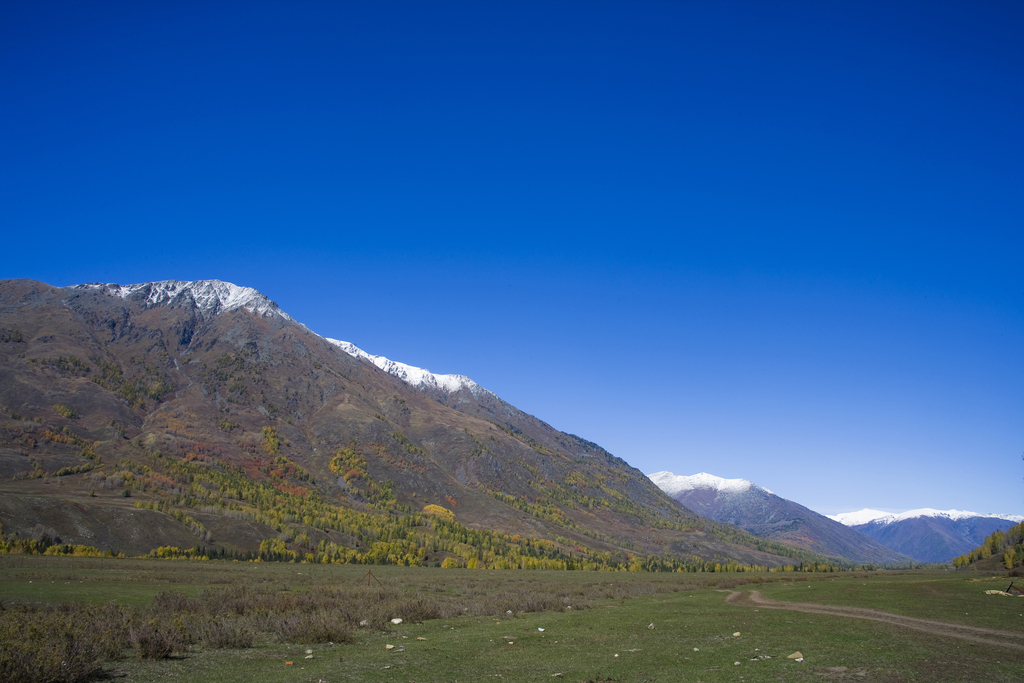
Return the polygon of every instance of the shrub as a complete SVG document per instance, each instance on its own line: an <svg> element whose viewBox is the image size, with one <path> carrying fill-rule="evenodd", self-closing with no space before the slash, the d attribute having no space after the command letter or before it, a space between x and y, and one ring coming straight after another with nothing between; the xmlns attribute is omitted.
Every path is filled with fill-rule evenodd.
<svg viewBox="0 0 1024 683"><path fill-rule="evenodd" d="M170 623L159 618L155 618L141 624L132 629L131 639L134 646L138 648L140 654L143 658L154 659L162 659L170 657L173 653L183 651L192 640L187 631L184 621L179 619Z"/></svg>
<svg viewBox="0 0 1024 683"><path fill-rule="evenodd" d="M61 416L68 419L75 419L79 417L79 414L71 408L65 405L61 404L53 404L53 409Z"/></svg>
<svg viewBox="0 0 1024 683"><path fill-rule="evenodd" d="M128 613L116 605L97 607L83 607L72 605L60 605L47 608L23 608L0 612L0 680L16 683L35 681L50 681L64 683L75 683L88 680L100 672L104 660L117 659L129 644L127 627Z"/></svg>
<svg viewBox="0 0 1024 683"><path fill-rule="evenodd" d="M226 648L250 648L254 645L255 634L251 629L235 620L229 622L225 617L221 616L202 621L197 628L199 640L209 647L221 649Z"/></svg>
<svg viewBox="0 0 1024 683"><path fill-rule="evenodd" d="M278 642L299 643L346 642L352 640L352 628L345 621L341 615L324 610L319 610L311 613L292 613L275 615L272 619L272 628Z"/></svg>

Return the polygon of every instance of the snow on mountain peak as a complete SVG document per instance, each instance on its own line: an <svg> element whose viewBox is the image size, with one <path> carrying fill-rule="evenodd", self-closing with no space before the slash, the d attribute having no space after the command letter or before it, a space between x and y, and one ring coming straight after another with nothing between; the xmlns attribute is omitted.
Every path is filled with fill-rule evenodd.
<svg viewBox="0 0 1024 683"><path fill-rule="evenodd" d="M834 515L826 515L831 519L847 526L855 526L894 516L892 513L866 508L862 510Z"/></svg>
<svg viewBox="0 0 1024 683"><path fill-rule="evenodd" d="M758 488L770 494L773 492L756 485L746 479L726 479L705 473L687 476L677 475L668 471L663 471L648 475L649 479L668 495L673 497L684 491L699 489L711 489L723 493L736 494L746 492L752 487Z"/></svg>
<svg viewBox="0 0 1024 683"><path fill-rule="evenodd" d="M142 301L148 307L174 304L179 297L189 297L202 316L210 317L219 313L241 308L260 316L276 315L288 320L293 319L278 308L277 304L253 288L239 286L218 280L208 280L188 281L169 280L163 281L125 285L102 283L92 283L72 286L73 289L95 289L126 300Z"/></svg>
<svg viewBox="0 0 1024 683"><path fill-rule="evenodd" d="M1018 522L1024 521L1024 517L1016 515L996 514L986 514L952 509L943 511L930 508L922 508L899 513L890 513L869 509L863 509L858 511L829 516L830 518L847 526L855 526L869 523L873 523L885 525L909 519L921 517L945 517L954 521L975 517L1004 519L1009 521Z"/></svg>
<svg viewBox="0 0 1024 683"><path fill-rule="evenodd" d="M253 288L239 286L218 280L184 281L169 280L163 281L124 285L109 283L93 283L74 285L70 289L85 290L99 290L111 296L142 303L146 307L188 305L194 306L202 317L209 318L226 311L242 308L257 316L277 316L292 322L296 322L267 297ZM454 393L467 388L476 399L482 394L494 395L466 376L451 374L435 374L427 370L370 354L350 343L324 337L328 341L352 356L369 361L389 374L421 389L431 389L446 393Z"/></svg>
<svg viewBox="0 0 1024 683"><path fill-rule="evenodd" d="M366 352L349 342L326 338L328 342L337 346L350 355L370 362L391 375L399 378L416 387L434 389L448 393L453 393L463 389L468 389L475 397L479 397L481 393L491 393L465 375L445 374L435 374L425 369L394 361L382 356L373 355Z"/></svg>

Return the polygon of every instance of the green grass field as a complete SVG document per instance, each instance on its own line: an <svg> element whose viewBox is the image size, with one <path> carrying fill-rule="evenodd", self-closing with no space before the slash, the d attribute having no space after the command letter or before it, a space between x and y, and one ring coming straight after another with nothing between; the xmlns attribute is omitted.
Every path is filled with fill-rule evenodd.
<svg viewBox="0 0 1024 683"><path fill-rule="evenodd" d="M1024 676L1024 651L964 641L866 620L734 605L724 600L730 590L756 589L775 600L871 608L921 618L1024 633L1024 599L985 595L985 589L1005 589L1010 579L966 572L888 572L845 574L653 574L460 570L372 567L381 584L364 585L367 567L237 563L118 560L0 556L0 599L9 614L20 605L84 602L99 605L111 601L145 611L157 595L172 590L192 599L226 587L255 586L268 594L302 597L337 591L363 591L388 605L381 627L353 628L346 643L280 642L268 632L258 633L251 648L229 649L192 643L167 659L144 659L133 649L103 668L118 681L407 681L533 681L557 678L568 681L1020 681ZM386 620L417 600L443 606L445 617L393 625ZM797 650L805 656L801 663L786 657ZM532 601L549 611L528 611ZM510 616L502 606L516 607Z"/></svg>

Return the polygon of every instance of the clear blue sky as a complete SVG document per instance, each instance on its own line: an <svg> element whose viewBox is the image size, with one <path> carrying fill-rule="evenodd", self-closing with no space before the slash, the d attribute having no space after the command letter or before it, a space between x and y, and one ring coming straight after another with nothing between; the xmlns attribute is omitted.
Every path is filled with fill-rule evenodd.
<svg viewBox="0 0 1024 683"><path fill-rule="evenodd" d="M595 441L642 470L747 478L821 512L929 507L1024 514L1024 5L1018 2L198 2L54 3L3 3L0 19L0 277L27 277L55 284L215 278L257 288L315 331L435 372L464 374L556 427Z"/></svg>

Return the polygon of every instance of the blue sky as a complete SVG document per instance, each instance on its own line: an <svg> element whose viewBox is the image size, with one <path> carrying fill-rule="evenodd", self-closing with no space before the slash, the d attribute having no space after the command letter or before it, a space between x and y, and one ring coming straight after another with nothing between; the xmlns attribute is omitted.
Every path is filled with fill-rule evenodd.
<svg viewBox="0 0 1024 683"><path fill-rule="evenodd" d="M5 252L0 277L27 277L54 284L215 278L257 288L315 331L435 372L464 374L554 426L597 442L646 473L662 470L747 478L821 512L929 507L1024 514L1024 29L1024 7L1014 2L60 3L7 3L0 12L0 225Z"/></svg>

